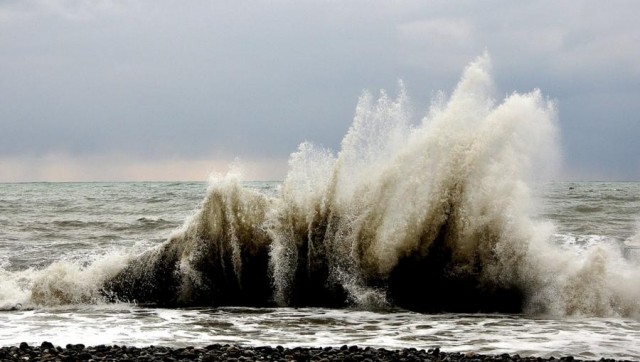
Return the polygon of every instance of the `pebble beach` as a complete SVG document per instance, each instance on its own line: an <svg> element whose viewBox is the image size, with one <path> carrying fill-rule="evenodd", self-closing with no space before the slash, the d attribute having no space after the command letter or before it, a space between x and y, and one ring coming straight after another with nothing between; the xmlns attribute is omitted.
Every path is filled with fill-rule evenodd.
<svg viewBox="0 0 640 362"><path fill-rule="evenodd" d="M369 361L440 361L444 362L463 361L561 361L565 362L584 361L570 356L543 358L505 354L497 355L486 355L470 353L446 353L437 348L419 350L414 348L394 350L344 345L340 347L293 348L275 347L255 347L215 344L200 348L193 347L177 348L151 346L142 348L113 345L86 346L81 344L69 344L64 347L56 346L49 342L44 342L39 346L32 346L23 341L19 345L0 348L0 360L5 361L169 361L227 361L231 362L250 361ZM617 360L602 358L600 362L609 362Z"/></svg>

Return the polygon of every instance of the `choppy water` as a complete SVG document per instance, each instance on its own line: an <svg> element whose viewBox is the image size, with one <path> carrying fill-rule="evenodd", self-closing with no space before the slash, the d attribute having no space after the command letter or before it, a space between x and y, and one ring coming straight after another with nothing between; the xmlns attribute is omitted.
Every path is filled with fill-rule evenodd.
<svg viewBox="0 0 640 362"><path fill-rule="evenodd" d="M571 354L585 358L614 357L640 359L640 322L635 318L608 318L586 317L548 318L541 316L497 314L423 314L406 311L372 311L348 309L304 308L240 308L236 307L171 309L142 307L124 303L99 305L76 305L0 311L0 345L11 345L23 341L38 343L45 339L61 345L69 343L185 346L218 343L237 343L251 345L314 346L353 344L389 348L429 348L438 346L448 351L466 351L544 356ZM29 268L41 268L56 261L65 260L86 264L107 253L128 253L132 246L138 251L162 242L172 230L179 227L205 195L206 183L89 183L66 184L45 183L41 184L0 184L1 257L3 278ZM536 217L553 220L557 226L556 242L565 244L579 253L588 246L603 242L621 245L635 234L640 207L640 183L584 183L548 183L537 187L541 207ZM250 183L246 185L274 194L280 183ZM12 299L0 290L5 302Z"/></svg>
<svg viewBox="0 0 640 362"><path fill-rule="evenodd" d="M288 173L283 182L243 183L236 170L205 183L70 183L0 184L0 345L49 340L57 344L201 345L218 342L260 345L357 345L392 348L407 347L544 356L570 354L585 358L610 357L640 359L639 335L640 327L640 183L528 183L556 160L555 108L537 92L510 95L499 104L492 97L488 55L469 65L451 97L436 99L424 118L413 118L404 89L395 100L382 93L378 100L366 94L359 100L354 121L337 154L305 142L290 157Z"/></svg>

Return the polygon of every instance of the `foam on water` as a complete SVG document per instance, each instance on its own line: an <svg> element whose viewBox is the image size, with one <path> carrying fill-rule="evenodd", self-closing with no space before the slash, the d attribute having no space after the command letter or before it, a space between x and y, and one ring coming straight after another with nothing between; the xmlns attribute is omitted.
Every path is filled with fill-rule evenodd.
<svg viewBox="0 0 640 362"><path fill-rule="evenodd" d="M126 266L131 257L115 253L101 256L95 261L87 266L77 262L65 261L57 261L43 269L30 268L22 271L10 271L0 268L0 310L30 309L40 307L48 307L64 305L93 304L106 301L103 285L105 281L111 279Z"/></svg>
<svg viewBox="0 0 640 362"><path fill-rule="evenodd" d="M640 347L636 342L640 337L640 326L637 320L598 318L545 319L496 314L442 314L428 315L402 311L381 312L344 309L292 308L228 308L170 309L140 308L124 304L69 308L63 307L0 313L0 324L7 327L0 329L0 345L15 345L17 340L39 345L44 340L63 346L69 343L82 343L86 345L169 346L175 347L204 346L215 343L257 346L314 346L319 347L353 345L392 349L405 348L427 349L438 346L445 351L495 354L517 353L523 356L559 357L569 355L583 359L597 359L601 357L637 360L640 356Z"/></svg>

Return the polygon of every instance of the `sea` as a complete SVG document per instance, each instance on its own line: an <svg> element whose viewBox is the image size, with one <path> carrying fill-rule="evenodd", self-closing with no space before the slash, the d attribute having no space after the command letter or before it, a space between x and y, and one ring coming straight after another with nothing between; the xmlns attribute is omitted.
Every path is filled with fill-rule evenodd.
<svg viewBox="0 0 640 362"><path fill-rule="evenodd" d="M36 345L45 340L63 346L68 343L133 345L202 346L215 343L282 346L330 346L353 345L392 348L432 348L439 346L442 350L482 353L517 353L521 355L550 356L572 355L583 358L607 357L640 359L640 322L636 315L578 315L566 316L519 313L421 313L397 308L371 309L348 306L342 308L214 306L164 308L82 297L93 294L95 272L86 271L97 267L107 269L161 244L196 212L207 192L207 183L178 183L30 183L0 184L0 346L15 345L23 341ZM640 183L562 182L536 185L542 205L536 218L552 221L557 227L552 241L572 251L578 259L589 249L605 244L625 250L625 242L635 235L640 211ZM29 301L33 285L44 278L53 279L56 284L50 289L73 289L78 295L63 301L52 300L35 303ZM274 196L281 186L281 182L247 182L243 187ZM635 249L629 249L624 261L640 267Z"/></svg>
<svg viewBox="0 0 640 362"><path fill-rule="evenodd" d="M489 61L485 55L469 65L451 96L438 95L424 117L413 117L413 106L402 88L397 96L364 94L358 102L353 123L337 152L305 141L290 155L288 172L282 181L252 182L244 180L242 167L234 164L226 174L214 174L204 182L0 183L0 346L48 341L57 345L204 346L217 343L256 346L368 346L386 349L439 347L442 351L550 357L640 359L640 213L640 182L545 182L559 166L556 106L537 90L525 94L513 93L498 103L493 95Z"/></svg>

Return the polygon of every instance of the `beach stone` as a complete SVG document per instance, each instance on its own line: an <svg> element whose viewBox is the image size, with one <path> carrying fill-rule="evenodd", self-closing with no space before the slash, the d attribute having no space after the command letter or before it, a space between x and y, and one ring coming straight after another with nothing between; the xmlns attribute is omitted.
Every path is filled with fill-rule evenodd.
<svg viewBox="0 0 640 362"><path fill-rule="evenodd" d="M233 346L232 346L228 348L227 348L226 352L229 356L234 357L238 357L240 354L240 350L237 348Z"/></svg>
<svg viewBox="0 0 640 362"><path fill-rule="evenodd" d="M202 358L202 362L214 362L219 360L218 356L214 353L207 353L209 354L205 354Z"/></svg>
<svg viewBox="0 0 640 362"><path fill-rule="evenodd" d="M192 360L196 358L196 355L191 351L186 350L188 351L183 351L177 355L177 357L183 359L187 359Z"/></svg>
<svg viewBox="0 0 640 362"><path fill-rule="evenodd" d="M53 344L50 342L45 341L43 342L42 342L40 347L44 349L53 349L55 348Z"/></svg>
<svg viewBox="0 0 640 362"><path fill-rule="evenodd" d="M411 348L396 350L377 349L368 347L362 348L355 346L302 348L302 347L289 348L259 347L248 347L235 345L178 348L154 347L100 346L90 347L71 345L66 350L44 341L41 347L33 347L23 342L18 346L0 347L0 361L114 361L118 362L135 361L201 361L205 362L220 361L234 361L238 362L253 361L273 362L278 361L312 361L316 362L343 361L364 361L368 362L381 361L480 362L503 362L507 361L526 362L567 362L582 361L572 356L554 357L547 358L520 356L516 354L485 355L472 352L464 353L451 353L441 352L438 348L428 351ZM608 358L602 358L600 362L616 362Z"/></svg>

